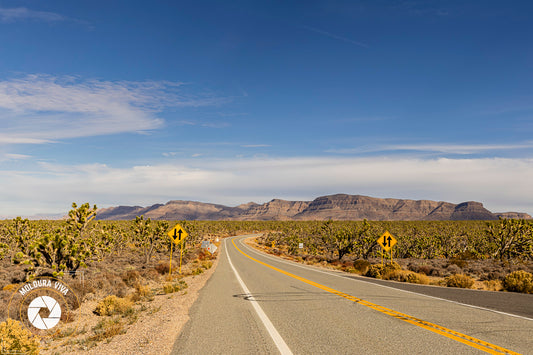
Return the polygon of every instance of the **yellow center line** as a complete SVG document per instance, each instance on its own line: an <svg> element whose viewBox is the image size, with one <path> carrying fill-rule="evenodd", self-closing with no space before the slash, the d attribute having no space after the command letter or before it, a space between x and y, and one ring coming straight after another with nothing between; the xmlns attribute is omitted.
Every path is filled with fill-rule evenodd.
<svg viewBox="0 0 533 355"><path fill-rule="evenodd" d="M255 258L245 253L236 246L234 237L231 242L239 252L248 258L271 269L308 284L328 292L362 305L398 319L457 341L491 354L520 354L504 348L466 335L438 325L408 315L356 297L315 282L270 265Z"/></svg>

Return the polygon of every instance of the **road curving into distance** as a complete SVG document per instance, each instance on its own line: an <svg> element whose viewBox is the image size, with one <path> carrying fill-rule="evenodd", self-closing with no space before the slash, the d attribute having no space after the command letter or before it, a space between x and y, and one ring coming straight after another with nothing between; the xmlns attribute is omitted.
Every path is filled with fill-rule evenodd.
<svg viewBox="0 0 533 355"><path fill-rule="evenodd" d="M173 354L291 354L431 354L522 353L533 353L533 321L526 312L518 312L514 315L504 309L491 310L441 299L436 295L429 296L397 289L328 271L290 262L261 253L243 243L244 236L224 239L217 269L201 292L190 312L191 318L174 344ZM533 297L525 296L520 302L526 302L525 309L533 307Z"/></svg>

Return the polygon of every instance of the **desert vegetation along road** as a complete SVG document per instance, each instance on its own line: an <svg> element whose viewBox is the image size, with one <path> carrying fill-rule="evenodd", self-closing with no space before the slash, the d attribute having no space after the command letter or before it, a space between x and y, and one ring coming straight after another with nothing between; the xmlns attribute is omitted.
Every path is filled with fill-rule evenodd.
<svg viewBox="0 0 533 355"><path fill-rule="evenodd" d="M533 320L519 318L433 298L343 277L333 277L331 273L282 261L254 250L242 242L245 237L227 238L223 244L218 267L191 310L191 319L176 342L173 353L278 353L276 344L252 306L253 301L259 305L273 326L293 353L364 353L373 354L396 353L476 353L480 350L491 353L526 353L533 347ZM230 265L232 264L250 293L244 291Z"/></svg>

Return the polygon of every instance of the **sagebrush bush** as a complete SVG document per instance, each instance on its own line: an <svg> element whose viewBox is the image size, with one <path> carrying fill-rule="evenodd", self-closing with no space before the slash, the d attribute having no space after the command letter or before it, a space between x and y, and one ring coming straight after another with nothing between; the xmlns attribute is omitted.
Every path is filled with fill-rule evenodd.
<svg viewBox="0 0 533 355"><path fill-rule="evenodd" d="M206 268L206 270L211 268L213 264L212 261L208 260L204 260L206 261L202 261L201 265L205 270Z"/></svg>
<svg viewBox="0 0 533 355"><path fill-rule="evenodd" d="M39 337L35 336L28 330L24 328L18 321L9 318L0 324L0 350L4 353L10 353L35 354L39 354L40 342Z"/></svg>
<svg viewBox="0 0 533 355"><path fill-rule="evenodd" d="M486 290L493 291L500 291L503 289L502 282L499 280L484 280L483 283Z"/></svg>
<svg viewBox="0 0 533 355"><path fill-rule="evenodd" d="M412 283L418 284L422 284L426 285L429 284L429 279L425 274L419 273L412 273L407 276L407 282Z"/></svg>
<svg viewBox="0 0 533 355"><path fill-rule="evenodd" d="M465 260L461 258L456 256L456 257L451 258L449 261L450 265L456 265L460 268L465 268L468 264L469 263Z"/></svg>
<svg viewBox="0 0 533 355"><path fill-rule="evenodd" d="M395 269L389 271L383 275L383 279L389 280L393 280L403 282L413 283L420 284L429 284L429 280L426 275L406 270L399 270Z"/></svg>
<svg viewBox="0 0 533 355"><path fill-rule="evenodd" d="M192 275L199 275L203 273L204 271L204 269L200 267L193 269L191 272Z"/></svg>
<svg viewBox="0 0 533 355"><path fill-rule="evenodd" d="M448 287L467 288L471 288L474 284L474 279L466 275L462 274L455 274L446 278L446 286Z"/></svg>
<svg viewBox="0 0 533 355"><path fill-rule="evenodd" d="M140 282L139 282L134 285L135 291L134 293L128 296L129 298L132 302L136 302L142 300L152 300L153 293L149 286L141 284Z"/></svg>
<svg viewBox="0 0 533 355"><path fill-rule="evenodd" d="M448 271L448 275L461 274L463 271L458 265L454 264L449 264L446 268L447 273Z"/></svg>
<svg viewBox="0 0 533 355"><path fill-rule="evenodd" d="M110 295L105 298L98 303L95 310L95 313L101 316L106 316L118 314L125 314L133 310L133 302L129 299L125 298L121 298L114 295Z"/></svg>
<svg viewBox="0 0 533 355"><path fill-rule="evenodd" d="M110 339L116 335L125 333L124 326L119 317L112 319L104 319L98 322L94 328L93 326L94 335L88 338L89 340L96 341L100 341Z"/></svg>
<svg viewBox="0 0 533 355"><path fill-rule="evenodd" d="M420 265L418 269L419 270L412 270L420 274L430 275L433 268L431 266L427 265Z"/></svg>
<svg viewBox="0 0 533 355"><path fill-rule="evenodd" d="M402 282L406 282L407 280L408 275L412 273L411 271L403 270L392 270L382 275L382 278L386 280L392 280Z"/></svg>
<svg viewBox="0 0 533 355"><path fill-rule="evenodd" d="M372 264L364 275L370 277L379 279L383 277L382 276L384 268L382 265L378 264L374 264L373 266Z"/></svg>
<svg viewBox="0 0 533 355"><path fill-rule="evenodd" d="M168 283L164 284L163 288L163 292L166 294L171 293L178 292L182 290L187 288L188 286L186 282L182 280L177 281L179 282L173 283Z"/></svg>
<svg viewBox="0 0 533 355"><path fill-rule="evenodd" d="M520 271L515 271L507 275L503 280L503 286L504 290L514 292L526 293L531 294L533 293L533 275L530 273L523 270L518 270Z"/></svg>
<svg viewBox="0 0 533 355"><path fill-rule="evenodd" d="M127 286L133 287L140 279L140 275L138 271L134 270L128 270L121 275L122 279Z"/></svg>
<svg viewBox="0 0 533 355"><path fill-rule="evenodd" d="M161 262L155 268L158 273L162 275L169 274L170 270L170 266L169 263Z"/></svg>
<svg viewBox="0 0 533 355"><path fill-rule="evenodd" d="M387 274L395 270L401 270L401 266L397 263L395 262L391 262L393 263L383 265L379 264L375 264L370 266L368 270L364 275L367 276L375 278L381 279Z"/></svg>
<svg viewBox="0 0 533 355"><path fill-rule="evenodd" d="M358 259L353 262L353 268L363 274L367 273L370 266L371 265L369 261L362 259Z"/></svg>

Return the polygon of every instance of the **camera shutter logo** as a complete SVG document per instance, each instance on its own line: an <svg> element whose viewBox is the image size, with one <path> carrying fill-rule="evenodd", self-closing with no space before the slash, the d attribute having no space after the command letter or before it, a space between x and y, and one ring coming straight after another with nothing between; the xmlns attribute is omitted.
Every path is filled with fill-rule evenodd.
<svg viewBox="0 0 533 355"><path fill-rule="evenodd" d="M28 307L28 318L31 324L35 327L42 330L46 330L50 329L54 327L59 323L61 316L61 308L58 302L54 298L47 296L39 296L30 303ZM47 308L49 312L49 316L45 318L41 318L40 311L43 308Z"/></svg>

